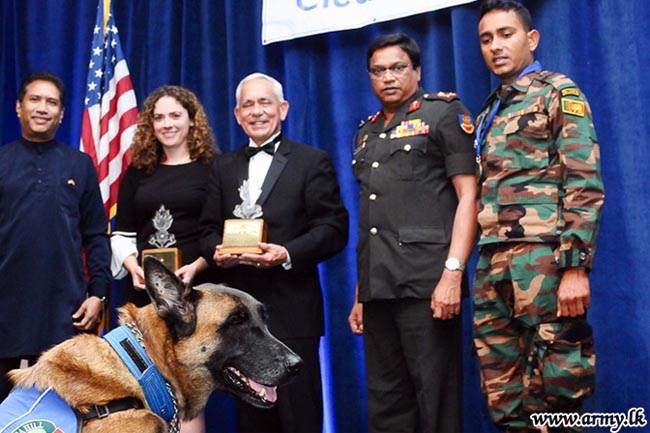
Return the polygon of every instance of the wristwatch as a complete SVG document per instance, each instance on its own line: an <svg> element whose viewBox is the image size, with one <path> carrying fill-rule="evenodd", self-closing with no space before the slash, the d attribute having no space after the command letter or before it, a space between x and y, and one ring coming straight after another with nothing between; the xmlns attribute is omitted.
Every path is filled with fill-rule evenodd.
<svg viewBox="0 0 650 433"><path fill-rule="evenodd" d="M463 272L465 269L465 265L462 264L459 260L459 259L451 257L446 260L444 265L447 270L452 271L459 271Z"/></svg>

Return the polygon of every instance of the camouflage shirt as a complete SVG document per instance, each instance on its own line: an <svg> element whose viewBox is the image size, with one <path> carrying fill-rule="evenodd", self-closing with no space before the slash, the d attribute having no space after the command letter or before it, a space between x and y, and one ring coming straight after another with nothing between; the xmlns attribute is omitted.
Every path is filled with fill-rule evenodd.
<svg viewBox="0 0 650 433"><path fill-rule="evenodd" d="M513 84L499 86L490 97L477 120L479 126L483 117L488 117L498 98L502 101L481 148L481 207L478 218L481 229L480 245L504 242L558 242L560 249L558 260L561 268L583 266L590 269L595 249L601 211L604 200L604 190L600 172L600 154L590 108L586 99L575 83L564 75L539 69L520 77Z"/></svg>

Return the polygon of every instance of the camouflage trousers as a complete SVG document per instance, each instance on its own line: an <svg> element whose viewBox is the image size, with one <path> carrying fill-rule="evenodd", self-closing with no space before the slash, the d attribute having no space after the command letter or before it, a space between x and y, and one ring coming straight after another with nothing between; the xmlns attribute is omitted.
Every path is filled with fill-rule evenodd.
<svg viewBox="0 0 650 433"><path fill-rule="evenodd" d="M584 318L557 318L557 291L561 277L554 254L555 244L533 243L505 243L481 247L475 278L473 297L474 313L474 343L479 362L482 391L494 422L507 432L566 432L581 431L576 428L549 429L532 426L529 414L539 412L566 412L579 411L581 399L593 393L595 377L595 356L591 328Z"/></svg>

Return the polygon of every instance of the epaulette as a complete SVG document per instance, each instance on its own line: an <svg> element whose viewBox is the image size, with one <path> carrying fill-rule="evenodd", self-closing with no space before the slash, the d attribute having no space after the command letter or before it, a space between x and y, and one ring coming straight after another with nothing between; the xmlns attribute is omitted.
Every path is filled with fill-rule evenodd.
<svg viewBox="0 0 650 433"><path fill-rule="evenodd" d="M360 128L368 122L373 123L376 121L380 114L380 111L378 111L373 115L369 115L367 119L368 120L361 120L359 125L358 128Z"/></svg>
<svg viewBox="0 0 650 433"><path fill-rule="evenodd" d="M443 100L441 101L451 102L455 100L459 99L457 94L453 92L438 92L434 94L431 94L427 93L423 95L423 98L430 101L435 100Z"/></svg>
<svg viewBox="0 0 650 433"><path fill-rule="evenodd" d="M557 90L561 92L565 89L569 89L572 88L578 90L578 86L575 82L564 74L547 71L540 71L540 81L544 82L550 85ZM581 93L578 91L578 95L574 95L577 96Z"/></svg>

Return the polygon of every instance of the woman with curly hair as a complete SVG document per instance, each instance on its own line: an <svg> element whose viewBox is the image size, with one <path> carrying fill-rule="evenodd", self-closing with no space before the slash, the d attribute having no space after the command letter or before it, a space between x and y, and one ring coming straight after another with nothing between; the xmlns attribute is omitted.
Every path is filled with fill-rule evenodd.
<svg viewBox="0 0 650 433"><path fill-rule="evenodd" d="M187 283L200 283L214 280L214 275L208 271L208 263L200 256L198 222L201 211L213 156L219 152L204 109L195 94L182 86L163 86L153 91L146 99L138 120L134 141L130 149L132 161L125 173L119 190L116 221L111 239L113 276L119 280L129 274L131 278L127 281L124 301L141 306L150 301L144 289L144 274L141 264L142 251L151 248L177 248L180 252L181 266L175 273ZM181 433L205 432L204 414L193 420L181 422Z"/></svg>
<svg viewBox="0 0 650 433"><path fill-rule="evenodd" d="M200 283L208 280L208 274L197 275L209 267L200 254L198 224L212 159L218 149L204 109L195 94L182 86L163 86L153 91L147 98L139 116L134 141L130 149L132 161L125 173L119 190L116 221L111 239L113 276L119 280L130 273L131 279L125 294L125 301L141 306L149 302L144 287L144 274L141 265L142 250L156 248L179 248L182 266L175 273L187 283Z"/></svg>

